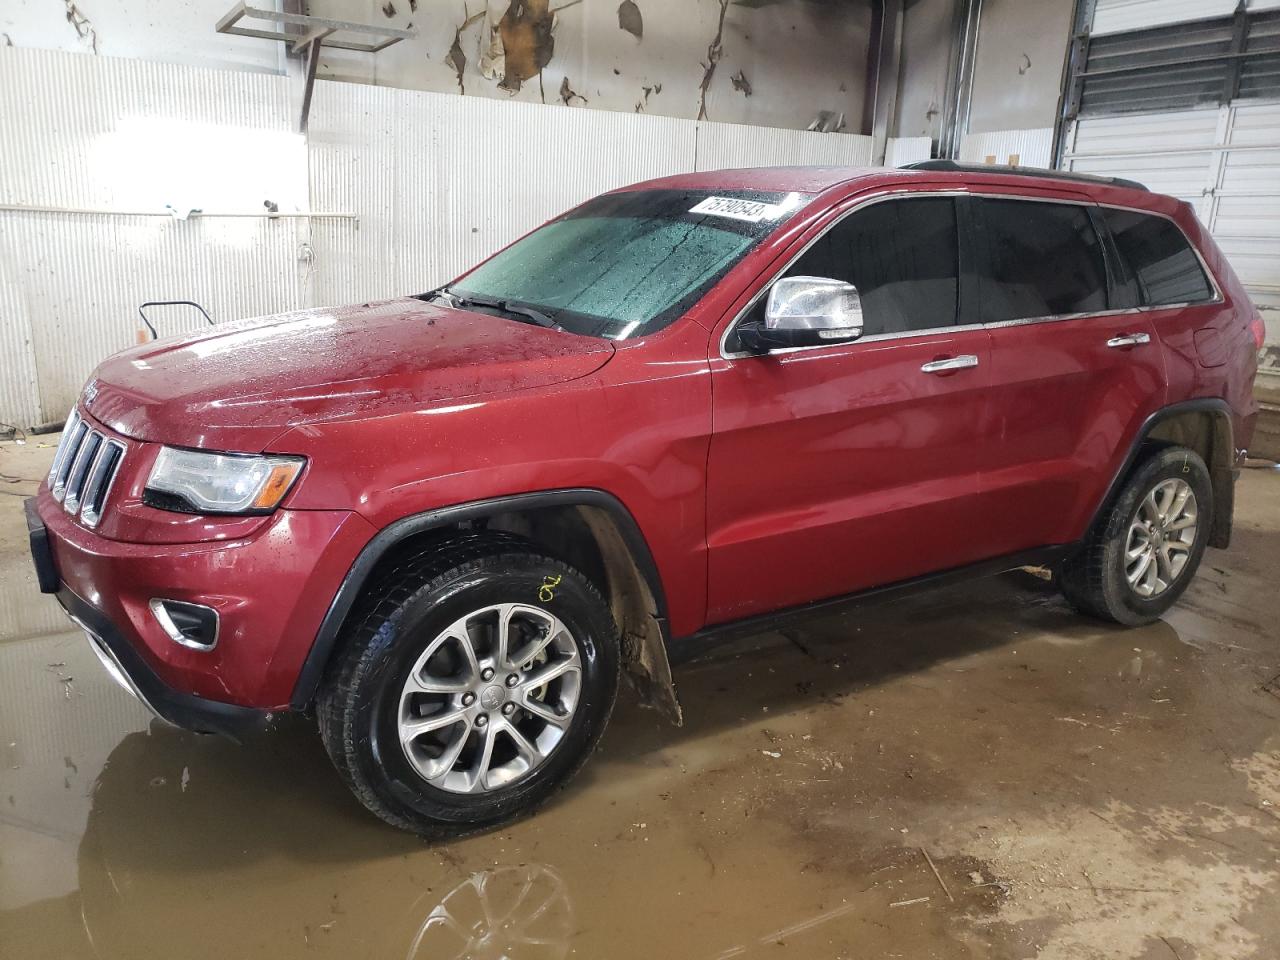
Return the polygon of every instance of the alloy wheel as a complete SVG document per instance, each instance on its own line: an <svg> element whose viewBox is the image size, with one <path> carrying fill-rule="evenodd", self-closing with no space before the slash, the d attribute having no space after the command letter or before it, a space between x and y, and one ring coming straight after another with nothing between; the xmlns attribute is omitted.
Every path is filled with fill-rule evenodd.
<svg viewBox="0 0 1280 960"><path fill-rule="evenodd" d="M1149 599L1160 595L1176 581L1186 566L1196 539L1198 523L1198 504L1191 486L1183 479L1173 478L1161 481L1142 499L1130 524L1125 546L1124 561L1125 576L1130 587L1140 598Z"/></svg>
<svg viewBox="0 0 1280 960"><path fill-rule="evenodd" d="M582 686L582 666L576 639L559 619L542 609L520 603L490 605L465 615L444 629L428 644L411 669L399 696L398 734L405 756L428 784L453 793L484 793L511 785L525 777L542 764L563 739L578 704Z"/></svg>

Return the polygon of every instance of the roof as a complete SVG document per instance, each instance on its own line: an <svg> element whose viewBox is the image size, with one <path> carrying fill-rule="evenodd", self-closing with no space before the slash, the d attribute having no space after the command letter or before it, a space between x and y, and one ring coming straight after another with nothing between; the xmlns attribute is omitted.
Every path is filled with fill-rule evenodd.
<svg viewBox="0 0 1280 960"><path fill-rule="evenodd" d="M787 166L727 169L680 174L634 184L624 189L748 190L818 194L835 187L863 180L867 187L908 183L943 185L971 184L988 186L1039 185L1092 194L1099 188L1146 192L1146 188L1135 181L1032 168L956 164L951 161L929 161L901 168L818 166Z"/></svg>
<svg viewBox="0 0 1280 960"><path fill-rule="evenodd" d="M755 190L771 192L787 192L820 193L830 188L849 181L894 172L884 168L825 166L775 166L702 171L659 178L635 184L626 189L696 189Z"/></svg>
<svg viewBox="0 0 1280 960"><path fill-rule="evenodd" d="M1015 176L1113 186L1146 191L1146 185L1130 179L1052 169L1031 167L965 163L944 159L932 159L904 165L903 169L939 171L990 175L995 173Z"/></svg>

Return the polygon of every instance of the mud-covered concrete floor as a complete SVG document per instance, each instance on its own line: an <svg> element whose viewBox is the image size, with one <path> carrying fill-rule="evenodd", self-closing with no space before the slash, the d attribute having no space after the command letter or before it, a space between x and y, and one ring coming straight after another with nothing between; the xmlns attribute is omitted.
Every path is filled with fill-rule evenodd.
<svg viewBox="0 0 1280 960"><path fill-rule="evenodd" d="M536 818L492 834L432 847L372 820L338 782L307 719L289 718L243 747L162 728L109 680L84 643L31 581L18 495L35 485L2 483L0 501L0 956L18 958L488 958L975 957L1238 958L1280 956L1280 472L1248 469L1241 480L1235 547L1209 553L1191 592L1163 623L1130 631L1077 617L1044 583L1020 574L814 621L788 635L761 634L676 670L688 723L679 730L624 700L596 756L565 794ZM35 441L0 449L0 473L38 478L52 450Z"/></svg>

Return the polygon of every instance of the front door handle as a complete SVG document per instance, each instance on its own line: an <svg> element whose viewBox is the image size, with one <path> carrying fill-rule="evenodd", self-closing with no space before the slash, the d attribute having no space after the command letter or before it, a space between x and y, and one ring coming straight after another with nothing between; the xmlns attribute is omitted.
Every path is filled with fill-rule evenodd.
<svg viewBox="0 0 1280 960"><path fill-rule="evenodd" d="M927 373L941 373L954 370L970 368L978 366L978 357L974 355L959 355L959 356L931 361L921 365L921 371Z"/></svg>
<svg viewBox="0 0 1280 960"><path fill-rule="evenodd" d="M1133 334L1123 334L1109 339L1106 343L1107 348L1122 348L1146 344L1150 342L1150 335L1146 333L1137 333Z"/></svg>

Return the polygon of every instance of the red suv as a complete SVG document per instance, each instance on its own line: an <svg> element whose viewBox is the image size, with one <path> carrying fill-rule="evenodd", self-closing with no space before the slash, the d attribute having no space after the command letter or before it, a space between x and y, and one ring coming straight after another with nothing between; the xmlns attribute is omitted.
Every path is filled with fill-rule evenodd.
<svg viewBox="0 0 1280 960"><path fill-rule="evenodd" d="M603 732L624 669L648 701L680 717L668 662L718 632L753 626L849 597L927 585L1034 564L1052 567L1068 599L1083 612L1129 625L1154 621L1185 591L1206 547L1228 545L1235 476L1257 414L1252 389L1262 322L1227 262L1186 204L1125 181L931 163L894 171L817 168L731 170L658 179L602 195L535 230L446 286L415 297L259 319L131 349L101 364L71 414L50 475L27 511L39 580L83 627L107 668L162 718L193 730L232 735L280 710L313 710L335 766L370 811L403 828L436 835L495 825L537 806L571 778Z"/></svg>

